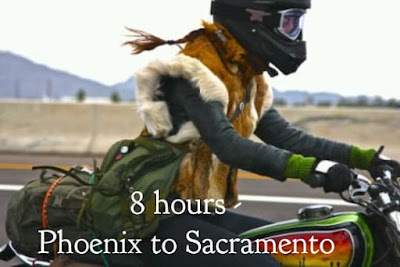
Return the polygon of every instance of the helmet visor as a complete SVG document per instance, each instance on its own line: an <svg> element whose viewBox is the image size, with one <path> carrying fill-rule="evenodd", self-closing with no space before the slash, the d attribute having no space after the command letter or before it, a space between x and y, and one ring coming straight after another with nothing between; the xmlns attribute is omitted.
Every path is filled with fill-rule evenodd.
<svg viewBox="0 0 400 267"><path fill-rule="evenodd" d="M279 11L280 17L280 23L278 29L277 27L278 32L284 36L285 37L291 40L296 40L299 36L303 29L304 21L305 10L301 9L286 9L288 10Z"/></svg>

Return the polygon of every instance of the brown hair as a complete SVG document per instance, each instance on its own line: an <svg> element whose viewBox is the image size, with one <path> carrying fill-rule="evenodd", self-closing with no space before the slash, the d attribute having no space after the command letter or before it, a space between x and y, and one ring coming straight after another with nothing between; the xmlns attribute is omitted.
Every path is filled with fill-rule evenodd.
<svg viewBox="0 0 400 267"><path fill-rule="evenodd" d="M153 35L143 31L126 27L127 30L134 33L128 36L135 38L122 44L124 45L128 45L132 47L132 54L138 54L144 51L152 50L160 45L169 44L169 45L185 43L191 41L204 34L205 30L203 28L195 30L191 32L182 38L177 40L165 40Z"/></svg>

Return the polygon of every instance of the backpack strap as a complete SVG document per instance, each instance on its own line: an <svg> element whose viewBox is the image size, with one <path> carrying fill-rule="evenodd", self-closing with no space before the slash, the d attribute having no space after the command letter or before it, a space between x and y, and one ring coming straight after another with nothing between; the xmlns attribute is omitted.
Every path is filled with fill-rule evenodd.
<svg viewBox="0 0 400 267"><path fill-rule="evenodd" d="M229 117L229 122L232 123L236 120L244 109L246 105L250 100L252 85L252 83L249 83L246 88L245 94L242 100L236 108L234 112L230 118ZM195 146L198 146L203 143L203 142L202 138L199 138L199 139L193 142L194 147Z"/></svg>
<svg viewBox="0 0 400 267"><path fill-rule="evenodd" d="M48 202L54 190L57 186L62 181L63 177L60 177L54 181L48 189L45 196L44 201L43 199L41 218L42 216L42 227L45 229L49 227L48 219L47 214L47 210Z"/></svg>
<svg viewBox="0 0 400 267"><path fill-rule="evenodd" d="M90 185L90 184L84 181L75 174L73 172L54 166L49 166L42 165L38 166L34 166L33 165L32 170L44 169L48 169L56 171L64 174L65 175L69 176L76 180L80 183L84 185Z"/></svg>
<svg viewBox="0 0 400 267"><path fill-rule="evenodd" d="M142 136L140 136L135 139L134 138L134 142L142 146L151 152L154 152L158 149L154 146L154 142L155 140L151 138Z"/></svg>
<svg viewBox="0 0 400 267"><path fill-rule="evenodd" d="M42 211L41 215L42 221L42 225L43 229L45 229L49 228L49 224L48 220L47 211L48 204L50 197L52 194L54 190L59 184L62 181L63 177L59 177L54 181L48 189L44 198L42 206ZM57 256L58 243L57 241L53 243L53 248L54 258L58 257Z"/></svg>
<svg viewBox="0 0 400 267"><path fill-rule="evenodd" d="M245 107L245 106L250 100L251 91L252 87L252 83L251 82L247 85L246 89L245 94L242 100L236 108L233 114L229 120L229 122L233 123L241 113Z"/></svg>

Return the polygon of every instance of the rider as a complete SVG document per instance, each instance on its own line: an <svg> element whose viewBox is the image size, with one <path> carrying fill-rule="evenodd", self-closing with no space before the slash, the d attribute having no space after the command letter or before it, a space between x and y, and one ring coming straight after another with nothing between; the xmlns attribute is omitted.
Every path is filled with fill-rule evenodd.
<svg viewBox="0 0 400 267"><path fill-rule="evenodd" d="M213 0L211 10L215 24L203 22L203 28L190 33L182 39L165 41L152 35L136 30L132 30L139 38L126 43L133 47L134 54L153 49L159 45L187 43L175 58L169 61L154 61L136 73L138 101L138 110L146 126L145 133L175 143L192 142L192 152L186 158L182 166L180 175L173 188L183 198L201 198L216 197L225 199L225 205L230 206L237 201L236 178L236 169L238 168L269 176L281 181L287 178L297 178L313 187L322 186L326 192L340 192L347 188L352 180L348 167L372 170L378 168L382 161L374 149L365 149L312 136L292 127L278 112L272 105L272 89L265 83L262 73L266 70L272 77L278 74L271 64L286 74L294 73L306 58L306 47L302 37L303 22L306 9L310 8L310 0L291 0L269 1L243 0ZM256 143L247 139L253 132L265 143ZM322 165L330 167L324 175L314 175L316 169L320 170ZM398 163L387 159L387 163L398 169ZM339 162L327 164L324 160Z"/></svg>
<svg viewBox="0 0 400 267"><path fill-rule="evenodd" d="M271 77L277 75L276 67L285 74L294 73L306 58L306 47L302 37L303 21L306 10L310 8L310 0L276 0L268 1L246 0L213 0L211 11L214 23L203 23L203 28L193 31L182 39L166 41L138 30L132 30L137 38L126 43L132 46L135 54L166 44L186 44L176 57L167 61L158 60L150 63L136 73L138 110L145 124L143 135L149 135L175 143L187 143L191 150L183 160L179 175L170 190L185 199L224 199L226 207L230 207L237 202L237 169L242 169L284 181L288 178L299 179L313 187L322 187L325 192L341 192L349 187L352 181L351 168L367 169L377 176L382 165L387 164L400 171L399 163L381 157L379 152L312 136L291 126L272 105L272 90L263 79L262 72L267 71ZM173 238L177 243L178 251L172 255L161 253L156 255L152 254L150 242L144 242L141 259L150 266L240 266L279 266L269 255L244 255L237 249L238 254L233 255L203 254L191 255L185 252L187 241L185 235L191 229L199 230L202 238L209 238L213 240L235 238L240 232L269 223L263 220L233 213L228 211L223 215L195 215L185 214L162 220L156 235L161 239ZM248 139L253 132L265 143L256 143Z"/></svg>

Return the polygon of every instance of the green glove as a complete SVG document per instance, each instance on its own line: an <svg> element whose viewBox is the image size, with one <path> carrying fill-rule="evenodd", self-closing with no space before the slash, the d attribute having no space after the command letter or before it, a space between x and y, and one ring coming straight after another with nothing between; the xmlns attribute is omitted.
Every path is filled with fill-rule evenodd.
<svg viewBox="0 0 400 267"><path fill-rule="evenodd" d="M349 167L351 168L355 168L367 170L370 168L372 161L375 156L377 152L376 150L372 149L362 149L356 146L352 146L350 150L350 154Z"/></svg>
<svg viewBox="0 0 400 267"><path fill-rule="evenodd" d="M319 187L323 187L325 192L342 192L348 189L353 179L353 174L347 165L327 160L318 161L315 157L304 157L293 153L286 164L284 174L286 178L298 178L313 188Z"/></svg>
<svg viewBox="0 0 400 267"><path fill-rule="evenodd" d="M285 169L284 174L285 178L295 178L300 179L303 181L307 180L310 176L313 170L316 160L316 158L312 157L305 157L301 155L296 154L292 154L287 163Z"/></svg>

